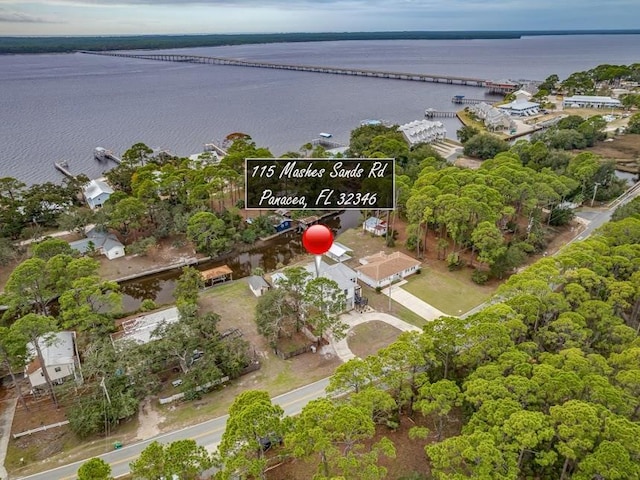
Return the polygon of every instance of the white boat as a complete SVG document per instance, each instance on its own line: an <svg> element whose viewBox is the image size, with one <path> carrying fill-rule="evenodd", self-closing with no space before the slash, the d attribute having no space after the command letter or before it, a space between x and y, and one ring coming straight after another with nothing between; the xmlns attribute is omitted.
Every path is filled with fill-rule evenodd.
<svg viewBox="0 0 640 480"><path fill-rule="evenodd" d="M326 138L331 138L332 136L332 134L330 133L321 132L320 134L319 132L319 136Z"/></svg>

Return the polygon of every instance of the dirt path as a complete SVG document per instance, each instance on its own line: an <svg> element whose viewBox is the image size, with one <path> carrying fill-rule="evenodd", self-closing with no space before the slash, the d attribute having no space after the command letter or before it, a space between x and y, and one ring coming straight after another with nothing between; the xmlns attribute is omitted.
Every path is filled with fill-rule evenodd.
<svg viewBox="0 0 640 480"><path fill-rule="evenodd" d="M165 419L158 411L153 408L151 397L147 397L140 405L138 418L139 422L139 426L137 432L136 439L143 440L156 436L161 432L159 426Z"/></svg>

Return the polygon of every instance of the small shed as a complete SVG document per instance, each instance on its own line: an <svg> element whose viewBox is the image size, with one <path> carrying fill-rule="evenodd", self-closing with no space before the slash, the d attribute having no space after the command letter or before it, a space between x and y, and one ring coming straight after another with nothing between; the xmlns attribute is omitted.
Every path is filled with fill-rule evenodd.
<svg viewBox="0 0 640 480"><path fill-rule="evenodd" d="M269 290L269 285L263 277L255 275L251 275L248 280L250 289L255 296L259 297Z"/></svg>
<svg viewBox="0 0 640 480"><path fill-rule="evenodd" d="M381 236L386 235L387 231L387 223L383 220L379 218L375 217L369 217L363 224L363 228L364 230L373 234L377 236Z"/></svg>
<svg viewBox="0 0 640 480"><path fill-rule="evenodd" d="M232 280L232 272L231 268L226 265L221 266L206 270L200 272L206 288L221 283Z"/></svg>
<svg viewBox="0 0 640 480"><path fill-rule="evenodd" d="M325 255L334 260L338 262L343 262L350 259L352 257L347 254L353 250L338 242L334 242L331 246L329 250Z"/></svg>

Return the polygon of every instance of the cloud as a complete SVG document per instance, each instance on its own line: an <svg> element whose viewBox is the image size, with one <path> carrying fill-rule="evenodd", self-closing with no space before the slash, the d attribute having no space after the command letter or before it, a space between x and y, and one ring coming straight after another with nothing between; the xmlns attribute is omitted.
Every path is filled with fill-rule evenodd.
<svg viewBox="0 0 640 480"><path fill-rule="evenodd" d="M57 23L53 21L21 12L15 12L9 11L3 8L0 8L0 23Z"/></svg>

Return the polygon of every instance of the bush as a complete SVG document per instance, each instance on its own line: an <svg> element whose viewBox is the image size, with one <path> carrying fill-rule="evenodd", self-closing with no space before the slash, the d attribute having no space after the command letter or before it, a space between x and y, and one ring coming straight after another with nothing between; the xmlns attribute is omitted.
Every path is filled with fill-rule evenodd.
<svg viewBox="0 0 640 480"><path fill-rule="evenodd" d="M153 299L144 299L141 304L140 309L140 311L145 312L153 310L157 308L157 306Z"/></svg>
<svg viewBox="0 0 640 480"><path fill-rule="evenodd" d="M135 242L128 246L126 248L127 253L132 254L143 255L147 255L157 244L155 237L151 236L152 237L145 238Z"/></svg>
<svg viewBox="0 0 640 480"><path fill-rule="evenodd" d="M447 257L447 266L450 271L458 270L464 266L464 263L460 257L458 253L454 252L450 253Z"/></svg>
<svg viewBox="0 0 640 480"><path fill-rule="evenodd" d="M509 144L503 140L494 135L488 134L478 134L469 139L464 146L464 154L466 155L484 160L494 158L498 153L510 150L509 149Z"/></svg>
<svg viewBox="0 0 640 480"><path fill-rule="evenodd" d="M378 286L375 289L376 293L381 293L382 289L382 287Z"/></svg>
<svg viewBox="0 0 640 480"><path fill-rule="evenodd" d="M570 209L560 208L555 207L551 212L549 221L550 225L555 226L561 226L569 224L570 222L575 216L574 212Z"/></svg>
<svg viewBox="0 0 640 480"><path fill-rule="evenodd" d="M489 279L489 274L488 272L476 269L477 270L474 270L471 277L474 282L479 285L484 285Z"/></svg>

